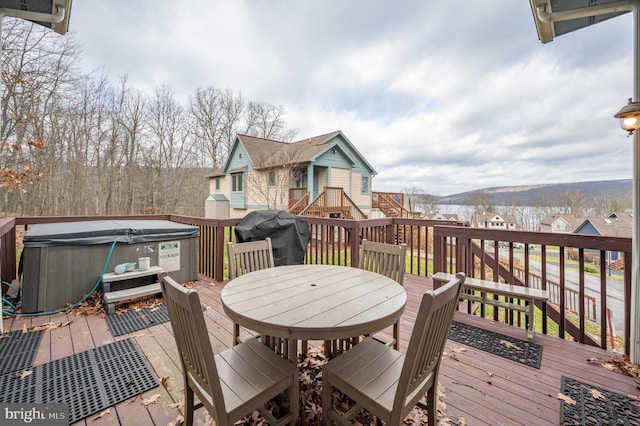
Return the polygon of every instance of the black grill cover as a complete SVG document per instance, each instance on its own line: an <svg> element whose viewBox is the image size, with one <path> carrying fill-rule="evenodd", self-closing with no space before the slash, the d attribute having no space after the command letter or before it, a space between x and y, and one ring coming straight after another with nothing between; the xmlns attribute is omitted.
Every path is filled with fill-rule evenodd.
<svg viewBox="0 0 640 426"><path fill-rule="evenodd" d="M279 266L303 263L307 246L309 241L309 228L305 221L286 211L264 210L250 212L235 227L236 242L247 242L271 238L275 265Z"/></svg>

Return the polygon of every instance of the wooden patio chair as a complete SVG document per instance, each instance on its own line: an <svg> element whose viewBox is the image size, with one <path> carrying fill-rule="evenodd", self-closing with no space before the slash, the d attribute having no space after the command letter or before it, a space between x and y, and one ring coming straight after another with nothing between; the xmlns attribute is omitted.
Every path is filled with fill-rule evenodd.
<svg viewBox="0 0 640 426"><path fill-rule="evenodd" d="M229 278L233 279L246 273L267 268L274 267L275 265L272 248L271 239L267 238L263 240L239 243L227 242L229 266Z"/></svg>
<svg viewBox="0 0 640 426"><path fill-rule="evenodd" d="M466 277L464 273L458 273L455 278L442 287L434 291L427 291L423 296L406 355L369 337L343 354L333 359L322 367L322 408L323 424L328 425L331 419L343 424L350 422L363 408L389 425L399 425L426 392L428 420L429 425L437 425L437 388L438 374L444 348L457 304L460 291ZM357 404L342 415L334 409L332 398L334 387Z"/></svg>
<svg viewBox="0 0 640 426"><path fill-rule="evenodd" d="M270 237L263 240L241 243L227 242L229 269L229 278L233 279L250 272L267 268L274 267L275 265ZM233 327L233 344L241 343L240 336L240 325L234 322Z"/></svg>
<svg viewBox="0 0 640 426"><path fill-rule="evenodd" d="M369 240L363 239L360 247L359 264L359 268L364 269L384 275L403 285L404 276L406 265L406 254L407 248L406 244L399 244L399 245L368 241ZM399 350L399 321L393 325L393 340L387 344L393 344L394 349Z"/></svg>
<svg viewBox="0 0 640 426"><path fill-rule="evenodd" d="M160 280L163 293L180 358L184 381L185 397L184 406L185 420L184 424L192 426L195 410L204 406L215 420L217 425L224 426L230 425L257 409L270 424L283 425L289 423L293 425L297 424L299 409L299 383L297 366L274 353L256 339L250 339L246 342L214 355L210 342L198 293L194 290L183 287L164 272ZM288 394L289 412L278 420L264 408L265 403L282 393ZM194 393L200 402L194 406Z"/></svg>

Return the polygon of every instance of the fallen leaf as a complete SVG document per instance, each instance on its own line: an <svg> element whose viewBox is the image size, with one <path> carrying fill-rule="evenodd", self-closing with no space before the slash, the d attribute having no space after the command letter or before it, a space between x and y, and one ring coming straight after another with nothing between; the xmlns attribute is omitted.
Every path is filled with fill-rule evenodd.
<svg viewBox="0 0 640 426"><path fill-rule="evenodd" d="M589 358L585 361L587 361L587 363L600 363L602 360L599 358Z"/></svg>
<svg viewBox="0 0 640 426"><path fill-rule="evenodd" d="M609 363L603 363L602 366L604 368L607 370L612 371L616 371L617 369L618 368L614 365Z"/></svg>
<svg viewBox="0 0 640 426"><path fill-rule="evenodd" d="M31 330L32 332L43 331L51 331L60 328L65 327L71 324L71 321L66 321L68 322L62 323L48 322L41 325L35 327Z"/></svg>
<svg viewBox="0 0 640 426"><path fill-rule="evenodd" d="M137 400L138 395L135 396L125 401L125 405L131 404L131 403L135 402L136 398Z"/></svg>
<svg viewBox="0 0 640 426"><path fill-rule="evenodd" d="M27 326L26 328L26 324L24 324L22 328L22 333L27 333L28 331Z"/></svg>
<svg viewBox="0 0 640 426"><path fill-rule="evenodd" d="M466 352L467 350L467 348L460 346L454 346L452 350L454 352L459 353Z"/></svg>
<svg viewBox="0 0 640 426"><path fill-rule="evenodd" d="M142 400L142 405L147 406L151 404L154 404L159 399L161 395L159 394L155 394L150 397Z"/></svg>
<svg viewBox="0 0 640 426"><path fill-rule="evenodd" d="M590 389L589 392L593 398L598 399L606 400L606 399L602 393L596 389Z"/></svg>
<svg viewBox="0 0 640 426"><path fill-rule="evenodd" d="M513 348L517 350L521 350L523 349L519 347L508 341L504 340L500 340L500 344L501 344L507 347L508 348Z"/></svg>
<svg viewBox="0 0 640 426"><path fill-rule="evenodd" d="M494 376L492 375L494 374L488 371L486 371L486 374L490 377Z"/></svg>
<svg viewBox="0 0 640 426"><path fill-rule="evenodd" d="M169 406L167 407L172 408L182 409L184 405L184 401L182 400L180 400L172 404L167 405Z"/></svg>
<svg viewBox="0 0 640 426"><path fill-rule="evenodd" d="M107 409L101 412L97 415L94 418L94 420L100 419L101 418L105 416L105 415L110 413L110 408L107 408Z"/></svg>
<svg viewBox="0 0 640 426"><path fill-rule="evenodd" d="M161 383L165 389L169 390L169 381L168 377L162 377L161 379Z"/></svg>
<svg viewBox="0 0 640 426"><path fill-rule="evenodd" d="M182 425L184 422L184 418L182 415L178 415L178 417L172 421L167 424L167 426L173 426Z"/></svg>
<svg viewBox="0 0 640 426"><path fill-rule="evenodd" d="M33 374L33 371L31 370L25 370L21 372L19 377L21 380Z"/></svg>
<svg viewBox="0 0 640 426"><path fill-rule="evenodd" d="M574 400L570 397L561 393L557 393L557 398L563 400L565 403L573 405L576 405L576 401Z"/></svg>

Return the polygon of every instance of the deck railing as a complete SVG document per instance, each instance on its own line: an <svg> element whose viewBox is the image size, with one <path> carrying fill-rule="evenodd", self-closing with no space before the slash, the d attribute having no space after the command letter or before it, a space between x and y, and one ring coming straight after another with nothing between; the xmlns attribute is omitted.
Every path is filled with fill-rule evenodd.
<svg viewBox="0 0 640 426"><path fill-rule="evenodd" d="M631 259L631 239L579 235L480 229L461 226L443 225L441 221L407 218L393 218L352 220L311 217L301 217L309 224L310 238L305 262L352 266L358 266L358 247L362 239L392 243L407 243L406 273L429 278L434 272L464 270L468 275L486 279L494 279L517 285L531 286L550 290L550 299L541 322L543 333L547 333L554 322L559 336L606 348L612 348L609 312L622 319L619 332L624 339L626 354L629 350L631 273L628 267L620 272L612 288L606 267L594 268L598 273L586 272L588 253L595 252L601 260L608 258L607 252L618 252L625 259ZM199 273L219 281L227 278L226 242L233 239L233 228L241 219L210 219L172 215L138 215L140 216L19 217L0 220L0 269L3 282L11 282L17 275L17 244L24 229L33 224L105 219L168 220L198 226L201 231L198 256ZM523 326L521 317L510 312L489 311L493 319ZM569 250L576 250L578 254L575 262L568 259ZM516 248L524 244L526 249Z"/></svg>
<svg viewBox="0 0 640 426"><path fill-rule="evenodd" d="M588 263L586 253L595 253L599 259L608 259L607 252L619 253L626 260L631 259L631 239L570 234L487 230L487 229L442 226L434 228L434 271L465 271L470 276L524 286L533 286L551 291L551 303L547 303L546 316L542 316L542 331L546 333L550 320L556 324L559 336L604 348L611 347L611 341L610 312L621 321L625 352L629 354L630 319L631 268L624 268L617 280L609 279L606 265L589 268L594 272L589 272L586 267ZM596 321L588 321L594 314L589 311L590 301L596 299ZM500 319L512 323L518 323L521 319L510 314ZM568 250L577 250L577 261L569 260ZM500 250L501 242L508 242L508 248ZM493 310L493 318L498 321L499 311ZM524 243L524 248L516 249L514 243ZM532 245L536 248L532 251L528 248Z"/></svg>

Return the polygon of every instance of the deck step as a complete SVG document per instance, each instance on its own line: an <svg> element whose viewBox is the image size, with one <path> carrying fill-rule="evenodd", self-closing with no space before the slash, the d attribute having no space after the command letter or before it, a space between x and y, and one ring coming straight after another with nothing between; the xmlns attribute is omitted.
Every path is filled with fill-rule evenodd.
<svg viewBox="0 0 640 426"><path fill-rule="evenodd" d="M107 306L107 314L113 314L115 311L115 303L138 298L155 294L162 292L159 281L155 283L121 290L107 292L102 296Z"/></svg>

